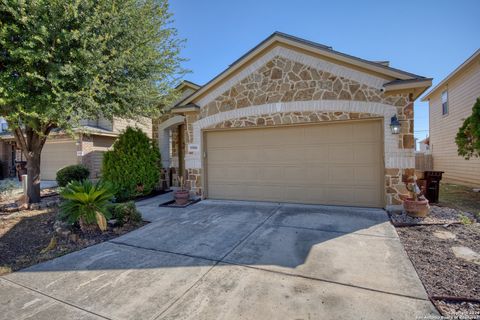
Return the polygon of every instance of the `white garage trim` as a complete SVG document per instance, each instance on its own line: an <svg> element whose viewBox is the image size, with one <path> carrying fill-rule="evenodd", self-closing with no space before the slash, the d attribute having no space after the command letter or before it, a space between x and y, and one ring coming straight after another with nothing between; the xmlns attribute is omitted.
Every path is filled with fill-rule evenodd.
<svg viewBox="0 0 480 320"><path fill-rule="evenodd" d="M385 168L414 168L414 154L413 150L403 149L399 149L397 136L392 134L389 127L390 123L390 118L397 113L397 108L391 105L371 102L339 100L319 100L315 101L298 101L283 103L274 103L248 107L233 110L219 113L204 118L193 123L193 143L200 145L199 151L186 155L185 160L186 169L201 169L201 165L202 143L201 130L207 128L224 121L244 117L281 112L318 111L368 113L384 117L384 138Z"/></svg>

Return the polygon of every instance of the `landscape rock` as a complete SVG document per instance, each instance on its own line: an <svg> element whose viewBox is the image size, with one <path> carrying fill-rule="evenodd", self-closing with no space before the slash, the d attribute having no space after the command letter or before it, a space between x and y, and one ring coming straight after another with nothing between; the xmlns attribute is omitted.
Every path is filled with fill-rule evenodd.
<svg viewBox="0 0 480 320"><path fill-rule="evenodd" d="M438 238L441 239L447 240L451 239L455 239L456 237L456 235L451 232L447 231L440 230L438 231L433 232L433 235Z"/></svg>
<svg viewBox="0 0 480 320"><path fill-rule="evenodd" d="M478 265L480 265L480 254L467 247L463 246L454 246L456 247L451 247L451 249L456 257Z"/></svg>

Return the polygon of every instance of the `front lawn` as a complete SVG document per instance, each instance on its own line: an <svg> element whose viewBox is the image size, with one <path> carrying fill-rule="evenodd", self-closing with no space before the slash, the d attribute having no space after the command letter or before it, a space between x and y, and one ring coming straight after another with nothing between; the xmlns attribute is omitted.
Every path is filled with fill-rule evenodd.
<svg viewBox="0 0 480 320"><path fill-rule="evenodd" d="M480 212L480 192L474 192L472 187L469 187L461 185L445 183L441 183L440 188L439 205L453 208L472 213L478 216Z"/></svg>

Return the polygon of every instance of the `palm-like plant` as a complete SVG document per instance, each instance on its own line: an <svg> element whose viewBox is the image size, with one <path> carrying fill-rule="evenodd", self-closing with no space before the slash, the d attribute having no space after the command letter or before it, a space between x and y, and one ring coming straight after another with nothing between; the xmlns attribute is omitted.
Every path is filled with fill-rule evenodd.
<svg viewBox="0 0 480 320"><path fill-rule="evenodd" d="M60 195L64 200L60 206L60 219L64 220L72 224L78 221L82 231L87 232L95 222L102 231L107 230L107 218L111 218L107 208L110 201L114 196L113 189L109 184L103 182L93 183L88 180L83 181L73 181L67 184L67 186L61 190Z"/></svg>

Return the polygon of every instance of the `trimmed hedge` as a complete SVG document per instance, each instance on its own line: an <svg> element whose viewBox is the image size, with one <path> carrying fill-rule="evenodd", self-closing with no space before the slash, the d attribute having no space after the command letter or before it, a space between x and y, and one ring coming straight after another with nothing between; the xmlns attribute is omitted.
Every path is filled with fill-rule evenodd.
<svg viewBox="0 0 480 320"><path fill-rule="evenodd" d="M56 181L60 187L65 187L69 182L74 181L81 181L85 180L89 178L90 172L88 168L83 165L70 165L59 170L56 174Z"/></svg>
<svg viewBox="0 0 480 320"><path fill-rule="evenodd" d="M130 199L136 196L150 194L159 180L160 166L160 154L158 149L147 135L143 131L131 127L127 127L114 144L112 150L106 152L103 158L102 175L102 179L109 181L116 187L116 201L124 201Z"/></svg>

